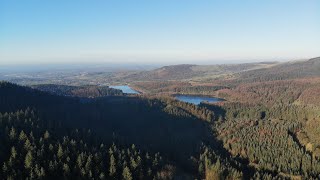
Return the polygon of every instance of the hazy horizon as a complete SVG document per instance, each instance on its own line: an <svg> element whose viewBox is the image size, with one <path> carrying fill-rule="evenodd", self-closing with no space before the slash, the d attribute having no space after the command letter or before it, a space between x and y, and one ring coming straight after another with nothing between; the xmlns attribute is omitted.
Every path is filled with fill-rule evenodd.
<svg viewBox="0 0 320 180"><path fill-rule="evenodd" d="M269 61L283 61L313 58L320 56L320 23L320 1L309 1L287 0L281 1L273 0L261 2L248 0L244 1L182 1L116 1L0 1L0 65L29 65L62 64L104 64L108 63L127 64L157 64L162 65L185 64L218 64Z"/></svg>
<svg viewBox="0 0 320 180"><path fill-rule="evenodd" d="M187 60L173 61L173 59L168 58L169 61L158 61L152 62L152 58L148 61L129 61L109 60L107 59L99 61L89 60L84 61L72 62L67 60L61 61L55 61L53 60L48 62L44 61L36 62L30 62L14 64L15 63L2 64L1 63L2 67L35 66L40 66L44 65L51 66L87 66L85 65L96 66L101 65L105 66L109 65L126 66L135 65L156 66L179 65L183 64L202 65L208 65L231 64L253 63L268 62L281 62L296 61L312 59L317 57L310 57L306 58L271 58L267 59L263 58L249 59L221 59L201 60L195 59L191 60ZM78 59L72 59L75 61Z"/></svg>

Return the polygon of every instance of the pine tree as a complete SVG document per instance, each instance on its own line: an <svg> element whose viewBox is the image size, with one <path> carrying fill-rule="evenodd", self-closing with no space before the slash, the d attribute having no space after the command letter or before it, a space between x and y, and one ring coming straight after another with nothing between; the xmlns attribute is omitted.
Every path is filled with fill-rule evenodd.
<svg viewBox="0 0 320 180"><path fill-rule="evenodd" d="M8 171L8 167L6 163L4 161L2 168L3 173L6 173Z"/></svg>
<svg viewBox="0 0 320 180"><path fill-rule="evenodd" d="M70 169L68 165L69 164L64 163L63 166L63 170L65 175L68 175L70 171Z"/></svg>
<svg viewBox="0 0 320 180"><path fill-rule="evenodd" d="M24 146L25 150L31 150L32 148L32 147L31 143L29 139L25 139L27 140L25 141Z"/></svg>
<svg viewBox="0 0 320 180"><path fill-rule="evenodd" d="M99 179L105 179L105 177L104 173L101 172L99 175Z"/></svg>
<svg viewBox="0 0 320 180"><path fill-rule="evenodd" d="M43 135L44 139L48 139L50 136L49 132L47 131L45 131L44 136Z"/></svg>
<svg viewBox="0 0 320 180"><path fill-rule="evenodd" d="M82 157L80 153L77 158L77 164L78 168L81 168L83 163L82 161Z"/></svg>
<svg viewBox="0 0 320 180"><path fill-rule="evenodd" d="M87 161L85 165L85 169L88 173L91 169L92 157L92 155L91 154L90 154L87 159Z"/></svg>
<svg viewBox="0 0 320 180"><path fill-rule="evenodd" d="M25 133L23 132L25 131L21 131L19 135L19 139L20 141L24 141L27 137Z"/></svg>
<svg viewBox="0 0 320 180"><path fill-rule="evenodd" d="M31 151L29 150L26 155L24 163L25 164L25 168L27 169L31 169L32 168L33 158Z"/></svg>
<svg viewBox="0 0 320 180"><path fill-rule="evenodd" d="M124 180L132 180L132 175L129 168L126 166L123 170L122 176Z"/></svg>
<svg viewBox="0 0 320 180"><path fill-rule="evenodd" d="M59 143L58 147L57 156L60 160L63 155L63 150L61 145Z"/></svg>
<svg viewBox="0 0 320 180"><path fill-rule="evenodd" d="M137 164L133 157L130 157L130 165L134 171L136 169L138 165Z"/></svg>
<svg viewBox="0 0 320 180"><path fill-rule="evenodd" d="M14 160L16 158L17 154L15 147L13 146L11 149L11 156Z"/></svg>
<svg viewBox="0 0 320 180"><path fill-rule="evenodd" d="M109 176L114 176L116 172L116 161L113 155L113 153L110 157L110 163L109 172Z"/></svg>
<svg viewBox="0 0 320 180"><path fill-rule="evenodd" d="M9 138L12 140L15 139L16 135L16 132L14 128L12 127L9 134Z"/></svg>

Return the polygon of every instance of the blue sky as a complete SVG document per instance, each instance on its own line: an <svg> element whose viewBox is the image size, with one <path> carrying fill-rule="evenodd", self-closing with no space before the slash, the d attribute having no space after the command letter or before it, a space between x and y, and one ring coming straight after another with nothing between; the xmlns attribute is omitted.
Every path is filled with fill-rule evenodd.
<svg viewBox="0 0 320 180"><path fill-rule="evenodd" d="M137 0L50 0L0 0L0 64L24 64L81 63L111 62L158 63L221 63L229 61L250 61L292 59L308 58L320 55L320 1L314 0L267 0L263 1L249 0L216 1L212 0L147 0L143 1Z"/></svg>

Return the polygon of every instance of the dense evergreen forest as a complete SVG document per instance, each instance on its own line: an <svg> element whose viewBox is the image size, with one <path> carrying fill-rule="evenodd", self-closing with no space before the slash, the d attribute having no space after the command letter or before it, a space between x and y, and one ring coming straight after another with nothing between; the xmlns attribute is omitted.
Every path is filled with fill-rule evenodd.
<svg viewBox="0 0 320 180"><path fill-rule="evenodd" d="M192 85L191 83L178 81L162 81L156 82L152 81L150 82L137 82L133 84L133 87L140 90L144 92L147 92L151 94L168 93L175 93L194 94L209 95L213 92L222 89L228 89L228 87L219 85L210 85L212 84L206 85Z"/></svg>
<svg viewBox="0 0 320 180"><path fill-rule="evenodd" d="M230 158L226 152L222 151L222 145L212 136L213 132L210 125L213 113L207 109L190 104L180 102L170 99L151 99L143 97L111 97L83 99L72 97L58 96L26 87L19 86L3 81L0 85L1 133L1 140L3 145L1 151L1 160L3 167L1 175L4 179L29 178L29 179L46 177L57 178L78 178L101 179L114 177L126 179L166 179L179 178L188 179L205 177L208 169L213 172L218 172L226 176L236 175L240 177L242 175L241 168L237 163L232 161L232 166L226 158ZM220 146L219 154L209 149ZM216 162L220 164L218 169L213 168ZM210 154L210 158L204 158Z"/></svg>
<svg viewBox="0 0 320 180"><path fill-rule="evenodd" d="M84 86L72 86L62 85L46 84L43 84L39 85L33 85L32 87L39 90L52 93L52 94L64 96L81 97L87 97L92 98L108 96L123 95L122 91L117 89L110 88L106 86L88 86L90 85Z"/></svg>
<svg viewBox="0 0 320 180"><path fill-rule="evenodd" d="M320 98L319 57L308 61L276 65L266 68L242 71L245 66L241 66L240 70L226 76L214 78L207 82L185 81L176 80L192 69L194 74L199 67L185 65L158 69L153 75L166 77L168 72L178 74L172 81L155 80L134 82L132 86L145 93L141 95L128 95L106 86L71 86L50 84L28 87L0 81L0 146L1 179L210 179L320 179L320 145L319 141L320 113L319 96ZM203 103L196 105L178 101L171 97L171 93L196 94L203 94L220 97L226 100L215 104ZM178 68L185 69L180 73L174 72Z"/></svg>
<svg viewBox="0 0 320 180"><path fill-rule="evenodd" d="M81 129L67 130L58 132L52 129L43 126L41 121L34 110L28 108L24 111L21 110L16 112L0 114L1 130L1 143L2 147L1 152L2 169L1 178L4 179L82 179L103 179L107 178L124 179L131 180L129 179L145 178L147 179L156 177L161 178L166 177L171 171L172 166L166 162L158 153L154 154L142 151L138 149L134 145L126 147L113 144L104 144L95 140L90 130ZM165 173L160 169L169 169Z"/></svg>

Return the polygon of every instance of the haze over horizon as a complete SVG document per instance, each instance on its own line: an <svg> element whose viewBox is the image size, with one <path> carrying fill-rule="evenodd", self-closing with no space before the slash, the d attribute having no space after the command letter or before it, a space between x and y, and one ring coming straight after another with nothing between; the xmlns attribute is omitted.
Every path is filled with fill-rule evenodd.
<svg viewBox="0 0 320 180"><path fill-rule="evenodd" d="M164 64L211 64L245 62L292 60L312 58L320 55L320 2L315 0L306 1L290 0L279 1L273 0L263 2L250 0L242 1L182 1L124 1L34 1L6 1L0 1L0 65L61 64L105 63Z"/></svg>

